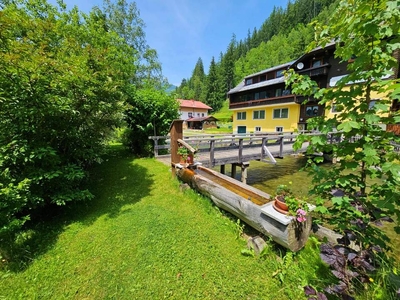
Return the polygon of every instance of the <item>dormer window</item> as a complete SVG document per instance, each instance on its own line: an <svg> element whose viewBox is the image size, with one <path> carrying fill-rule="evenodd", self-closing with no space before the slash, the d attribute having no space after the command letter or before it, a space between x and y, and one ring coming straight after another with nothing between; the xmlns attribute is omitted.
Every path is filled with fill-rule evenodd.
<svg viewBox="0 0 400 300"><path fill-rule="evenodd" d="M312 61L312 68L314 68L319 67L323 64L322 59L316 59Z"/></svg>
<svg viewBox="0 0 400 300"><path fill-rule="evenodd" d="M284 70L279 70L277 71L276 72L276 78L282 77L284 74L283 75Z"/></svg>
<svg viewBox="0 0 400 300"><path fill-rule="evenodd" d="M252 78L249 78L248 80L247 78L245 84L247 85L251 85L253 82Z"/></svg>

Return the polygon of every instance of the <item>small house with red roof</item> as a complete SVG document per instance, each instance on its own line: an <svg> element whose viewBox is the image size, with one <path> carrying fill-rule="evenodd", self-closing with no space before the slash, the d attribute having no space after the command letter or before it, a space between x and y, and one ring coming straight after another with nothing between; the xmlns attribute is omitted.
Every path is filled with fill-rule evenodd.
<svg viewBox="0 0 400 300"><path fill-rule="evenodd" d="M208 111L212 109L211 107L201 102L202 101L190 100L178 99L178 100L180 104L179 111L181 121L182 120L186 120L192 118L196 118L207 117L208 115Z"/></svg>
<svg viewBox="0 0 400 300"><path fill-rule="evenodd" d="M183 125L185 129L186 128L197 129L201 129L217 127L216 123L217 119L212 116L208 115L209 110L211 110L211 107L201 102L202 101L190 100L178 99L180 104L179 111L180 115L180 119L185 121Z"/></svg>

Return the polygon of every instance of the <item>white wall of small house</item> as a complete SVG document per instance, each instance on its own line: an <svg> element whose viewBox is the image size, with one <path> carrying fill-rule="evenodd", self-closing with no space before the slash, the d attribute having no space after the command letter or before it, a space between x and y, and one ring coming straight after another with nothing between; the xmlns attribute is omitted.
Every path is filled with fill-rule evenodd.
<svg viewBox="0 0 400 300"><path fill-rule="evenodd" d="M207 117L208 115L208 110L204 109L188 108L180 108L180 118L181 120L185 120L190 118L189 113L192 113L192 117Z"/></svg>

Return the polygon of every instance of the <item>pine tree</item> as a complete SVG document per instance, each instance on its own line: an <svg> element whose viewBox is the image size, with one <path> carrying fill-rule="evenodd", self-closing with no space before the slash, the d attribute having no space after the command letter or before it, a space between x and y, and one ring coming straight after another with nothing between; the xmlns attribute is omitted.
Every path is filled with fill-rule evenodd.
<svg viewBox="0 0 400 300"><path fill-rule="evenodd" d="M223 103L226 99L226 94L223 90L223 86L220 74L218 74L218 69L213 56L210 64L209 73L207 77L206 99L205 102L208 105L212 107L214 112L219 110L222 107Z"/></svg>

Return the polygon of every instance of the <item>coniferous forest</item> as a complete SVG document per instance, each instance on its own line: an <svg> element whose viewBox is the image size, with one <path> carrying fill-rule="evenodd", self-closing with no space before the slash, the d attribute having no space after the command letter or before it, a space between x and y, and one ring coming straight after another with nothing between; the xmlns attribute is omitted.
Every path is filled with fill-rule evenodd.
<svg viewBox="0 0 400 300"><path fill-rule="evenodd" d="M328 19L335 7L335 0L298 0L293 2L289 1L286 8L275 7L259 29L248 30L247 36L239 41L234 34L225 51L220 53L220 57L211 59L208 74L205 73L202 58L199 58L195 66L191 77L183 80L177 90L177 98L200 100L213 108L213 112L219 111L226 99L226 93L240 82L245 76L273 66L288 62L299 57L312 40L314 35L312 27L308 25L314 18L322 22Z"/></svg>

